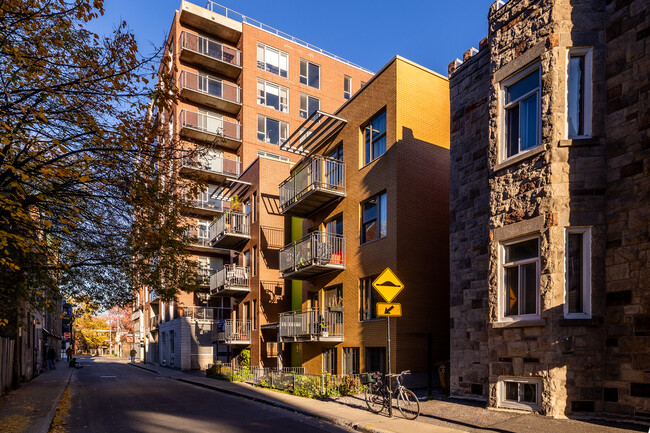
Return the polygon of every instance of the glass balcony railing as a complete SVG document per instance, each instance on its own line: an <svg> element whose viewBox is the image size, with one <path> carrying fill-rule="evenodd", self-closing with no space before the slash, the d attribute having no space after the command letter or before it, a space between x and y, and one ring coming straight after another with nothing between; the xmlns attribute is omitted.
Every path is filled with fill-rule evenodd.
<svg viewBox="0 0 650 433"><path fill-rule="evenodd" d="M180 37L180 43L181 49L186 49L235 66L241 67L241 52L235 48L223 44L205 37L183 31Z"/></svg>
<svg viewBox="0 0 650 433"><path fill-rule="evenodd" d="M205 75L201 75L184 70L180 74L180 84L181 90L185 89L214 97L236 104L241 104L241 93L239 87Z"/></svg>
<svg viewBox="0 0 650 433"><path fill-rule="evenodd" d="M237 122L228 121L218 117L186 110L181 110L181 128L186 128L213 137L221 137L232 140L241 141L241 125Z"/></svg>
<svg viewBox="0 0 650 433"><path fill-rule="evenodd" d="M210 149L199 148L190 153L184 153L181 158L181 167L184 168L200 170L210 172L219 175L234 177L239 177L241 164L238 159L230 159L224 158L219 154L212 153Z"/></svg>

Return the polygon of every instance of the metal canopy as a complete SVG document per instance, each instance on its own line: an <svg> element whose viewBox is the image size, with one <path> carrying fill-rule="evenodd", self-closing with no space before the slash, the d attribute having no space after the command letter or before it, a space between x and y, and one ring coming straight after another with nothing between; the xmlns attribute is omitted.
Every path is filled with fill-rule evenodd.
<svg viewBox="0 0 650 433"><path fill-rule="evenodd" d="M215 190L209 197L224 201L229 201L236 195L239 197L241 197L247 192L251 185L251 183L243 181L238 179L226 178L219 184Z"/></svg>
<svg viewBox="0 0 650 433"><path fill-rule="evenodd" d="M303 156L307 156L329 140L348 122L344 119L319 110L316 110L303 122L299 128L290 135L284 143L280 144L280 149L289 152L295 153Z"/></svg>

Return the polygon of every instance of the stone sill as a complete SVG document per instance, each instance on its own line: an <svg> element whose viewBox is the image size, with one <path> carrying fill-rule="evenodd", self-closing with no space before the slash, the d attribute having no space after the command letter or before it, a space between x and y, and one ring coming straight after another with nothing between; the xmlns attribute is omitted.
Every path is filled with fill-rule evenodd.
<svg viewBox="0 0 650 433"><path fill-rule="evenodd" d="M598 326L603 325L604 321L602 317L594 317L590 318L559 318L559 326Z"/></svg>
<svg viewBox="0 0 650 433"><path fill-rule="evenodd" d="M581 146L587 147L592 146L601 145L605 144L605 140L598 137L583 137L585 138L564 139L558 141L558 147L583 147Z"/></svg>
<svg viewBox="0 0 650 433"><path fill-rule="evenodd" d="M538 146L501 162L497 164L493 167L492 172L495 173L503 169L519 163L524 160L532 157L544 152L546 149L544 145L540 145Z"/></svg>
<svg viewBox="0 0 650 433"><path fill-rule="evenodd" d="M511 328L534 327L542 327L546 325L546 319L529 319L527 320L508 321L500 322L493 322L492 325L493 328Z"/></svg>

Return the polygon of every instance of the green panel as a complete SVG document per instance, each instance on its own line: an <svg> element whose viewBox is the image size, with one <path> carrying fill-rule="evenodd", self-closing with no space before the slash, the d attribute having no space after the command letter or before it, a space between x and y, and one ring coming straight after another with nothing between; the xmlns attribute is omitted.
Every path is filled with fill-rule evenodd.
<svg viewBox="0 0 650 433"><path fill-rule="evenodd" d="M291 306L292 310L302 310L302 282L299 280L291 280ZM303 220L297 217L291 217L291 242L301 239L302 238ZM299 344L293 343L291 346L291 366L296 367L302 366L302 355Z"/></svg>

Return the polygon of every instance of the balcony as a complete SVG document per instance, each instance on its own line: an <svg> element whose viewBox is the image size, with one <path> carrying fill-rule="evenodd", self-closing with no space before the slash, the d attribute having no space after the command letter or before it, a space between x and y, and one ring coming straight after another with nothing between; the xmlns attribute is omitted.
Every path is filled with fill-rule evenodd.
<svg viewBox="0 0 650 433"><path fill-rule="evenodd" d="M311 309L300 311L293 311L280 314L279 329L279 337L282 342L343 342L344 332L343 311L336 311Z"/></svg>
<svg viewBox="0 0 650 433"><path fill-rule="evenodd" d="M150 330L157 330L159 326L159 316L157 315L155 315L150 317L150 321L149 326L150 324Z"/></svg>
<svg viewBox="0 0 650 433"><path fill-rule="evenodd" d="M181 97L198 104L208 106L235 116L239 111L241 107L241 90L239 87L205 75L201 75L191 72L183 70L180 76L180 85Z"/></svg>
<svg viewBox="0 0 650 433"><path fill-rule="evenodd" d="M207 217L211 218L222 213L224 209L223 205L223 201L215 198L211 198L209 192L203 192L198 195L198 197L192 197L190 193L186 191L181 191L181 198L183 201L184 211L189 214Z"/></svg>
<svg viewBox="0 0 650 433"><path fill-rule="evenodd" d="M345 164L338 160L321 156L313 156L307 160L301 168L280 184L279 199L280 211L285 214L304 217L309 215L331 202L346 195L345 176Z"/></svg>
<svg viewBox="0 0 650 433"><path fill-rule="evenodd" d="M205 225L204 228L198 227L191 227L186 230L187 237L189 238L189 244L187 245L187 249L197 251L206 252L213 251L211 242L209 237L207 225Z"/></svg>
<svg viewBox="0 0 650 433"><path fill-rule="evenodd" d="M186 110L182 110L180 119L181 127L180 134L186 138L203 141L226 148L235 150L241 145L241 125L237 122L232 122L218 117Z"/></svg>
<svg viewBox="0 0 650 433"><path fill-rule="evenodd" d="M132 312L131 320L134 322L139 320L141 318L142 314L141 310L136 310Z"/></svg>
<svg viewBox="0 0 650 433"><path fill-rule="evenodd" d="M217 10L211 11L211 5L205 6L201 6L188 2L190 1L183 0L179 9L180 15L180 22L184 25L215 35L220 38L232 43L236 43L242 35L242 18L231 19L235 16L232 11L226 10L225 11Z"/></svg>
<svg viewBox="0 0 650 433"><path fill-rule="evenodd" d="M227 210L216 220L211 223L210 228L210 236L213 246L219 248L232 249L246 240L250 239L250 222L249 215L229 210Z"/></svg>
<svg viewBox="0 0 650 433"><path fill-rule="evenodd" d="M197 274L197 283L199 287L209 287L210 283L210 278L214 271L208 268L199 268Z"/></svg>
<svg viewBox="0 0 650 433"><path fill-rule="evenodd" d="M211 276L210 285L210 293L213 295L231 295L246 294L250 292L250 276L249 267L245 267L233 265L225 265L223 269L219 270Z"/></svg>
<svg viewBox="0 0 650 433"><path fill-rule="evenodd" d="M211 322L219 319L220 313L222 309L217 307L211 307L189 306L183 306L181 313L182 317L185 317L193 321L207 321Z"/></svg>
<svg viewBox="0 0 650 433"><path fill-rule="evenodd" d="M281 249L279 256L281 277L302 280L307 279L333 271L345 269L345 237L342 235L330 234L322 232L314 232L309 234L301 239L290 244Z"/></svg>
<svg viewBox="0 0 650 433"><path fill-rule="evenodd" d="M229 178L235 178L239 176L241 164L238 159L235 160L223 158L220 154L214 154L208 149L203 149L199 148L191 154L183 153L181 158L180 175L187 177L199 177L213 184L218 184Z"/></svg>
<svg viewBox="0 0 650 433"><path fill-rule="evenodd" d="M221 320L217 322L217 326L213 328L213 340L220 344L241 345L250 345L251 341L251 324L250 320L236 320L228 319L226 320Z"/></svg>
<svg viewBox="0 0 650 433"><path fill-rule="evenodd" d="M211 39L183 31L180 37L180 60L195 64L229 78L236 79L241 72L241 52L235 48L223 44Z"/></svg>

